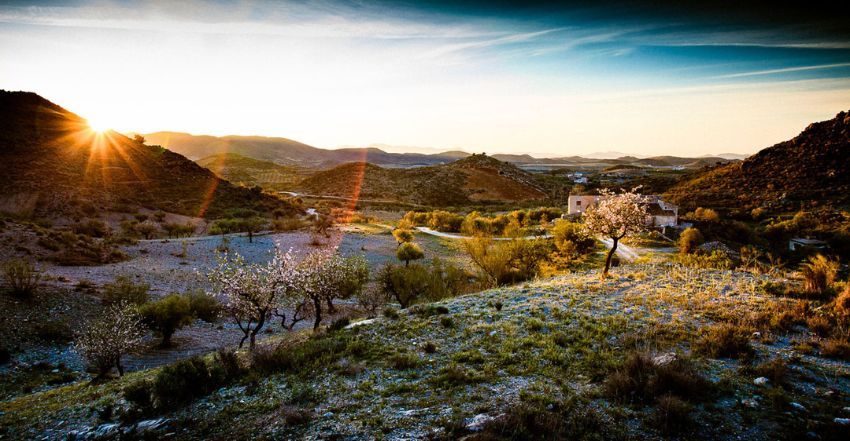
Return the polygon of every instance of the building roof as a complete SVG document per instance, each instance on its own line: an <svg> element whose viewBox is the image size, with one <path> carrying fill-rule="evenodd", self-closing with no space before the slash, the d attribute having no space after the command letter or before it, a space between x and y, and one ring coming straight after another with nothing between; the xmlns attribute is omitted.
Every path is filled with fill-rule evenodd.
<svg viewBox="0 0 850 441"><path fill-rule="evenodd" d="M826 242L818 239L800 238L792 238L791 241L797 243L804 245L825 245L828 243Z"/></svg>

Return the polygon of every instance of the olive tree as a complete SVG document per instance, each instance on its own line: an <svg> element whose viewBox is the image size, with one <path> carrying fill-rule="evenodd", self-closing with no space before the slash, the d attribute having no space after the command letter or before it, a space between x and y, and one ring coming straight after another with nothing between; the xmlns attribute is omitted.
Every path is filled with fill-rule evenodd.
<svg viewBox="0 0 850 441"><path fill-rule="evenodd" d="M611 248L607 254L602 277L607 276L611 263L612 258L617 249L619 241L625 237L642 231L646 228L648 216L645 204L646 198L636 192L637 188L617 194L608 190L601 190L602 197L598 202L587 209L582 216L584 223L588 230L612 241Z"/></svg>
<svg viewBox="0 0 850 441"><path fill-rule="evenodd" d="M105 376L115 367L120 375L124 374L124 368L121 362L122 357L140 344L144 334L140 317L135 306L127 303L117 303L109 306L96 318L89 322L76 337L75 348L87 363L90 369L97 370L99 379Z"/></svg>

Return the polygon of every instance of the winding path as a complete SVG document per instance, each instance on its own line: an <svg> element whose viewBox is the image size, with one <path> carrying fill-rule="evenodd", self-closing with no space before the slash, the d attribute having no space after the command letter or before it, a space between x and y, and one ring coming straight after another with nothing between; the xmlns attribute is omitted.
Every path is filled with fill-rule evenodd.
<svg viewBox="0 0 850 441"><path fill-rule="evenodd" d="M451 239L470 239L473 237L450 233L442 232L431 229L427 227L415 227L416 230L423 233L434 236ZM553 237L549 234L544 235L533 236L525 236L518 239L526 240L542 238L549 238ZM497 237L493 240L510 240L515 239L508 237Z"/></svg>

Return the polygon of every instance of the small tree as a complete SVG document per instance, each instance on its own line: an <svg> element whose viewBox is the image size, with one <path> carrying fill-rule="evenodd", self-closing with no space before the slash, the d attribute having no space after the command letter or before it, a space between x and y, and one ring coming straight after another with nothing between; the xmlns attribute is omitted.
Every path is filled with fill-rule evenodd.
<svg viewBox="0 0 850 441"><path fill-rule="evenodd" d="M405 266L408 266L411 260L417 260L423 258L424 254L421 248L417 244L410 242L405 242L398 247L396 253L397 258L401 261L405 261Z"/></svg>
<svg viewBox="0 0 850 441"><path fill-rule="evenodd" d="M144 323L162 337L160 347L166 348L171 346L171 337L175 331L191 323L193 316L189 297L173 293L157 301L148 303L138 309Z"/></svg>
<svg viewBox="0 0 850 441"><path fill-rule="evenodd" d="M574 258L590 252L595 245L595 241L582 224L568 221L563 219L558 219L555 223L552 229L552 233L555 245L559 253L565 257Z"/></svg>
<svg viewBox="0 0 850 441"><path fill-rule="evenodd" d="M397 242L397 247L403 245L401 244L412 242L414 238L414 235L412 231L408 229L397 228L392 231L392 233Z"/></svg>
<svg viewBox="0 0 850 441"><path fill-rule="evenodd" d="M701 233L697 228L689 227L683 231L678 240L678 246L681 254L689 254L695 251L698 246L703 243L704 239Z"/></svg>
<svg viewBox="0 0 850 441"><path fill-rule="evenodd" d="M243 227L247 233L249 239L249 243L252 243L254 234L258 233L264 229L268 224L265 218L258 217L254 217L243 220Z"/></svg>
<svg viewBox="0 0 850 441"><path fill-rule="evenodd" d="M469 239L463 242L465 248L472 261L480 270L487 280L490 286L498 286L500 282L506 279L505 275L510 271L510 262L512 258L510 251L507 247L502 244L498 244L488 237L483 236Z"/></svg>
<svg viewBox="0 0 850 441"><path fill-rule="evenodd" d="M361 264L350 262L337 254L330 254L320 251L316 251L309 254L298 266L299 279L296 290L303 295L303 299L312 303L312 313L314 320L314 331L319 328L322 318L322 304L326 303L329 307L331 313L333 300L340 297L347 290L359 291L368 276L368 271L365 278L361 278L363 274L359 273L361 269Z"/></svg>
<svg viewBox="0 0 850 441"><path fill-rule="evenodd" d="M602 276L606 277L611 265L611 261L617 249L619 241L625 237L643 231L647 225L648 214L644 204L645 198L634 190L617 194L605 189L601 191L603 197L597 203L586 210L582 216L586 227L592 232L612 240L612 245L607 255Z"/></svg>
<svg viewBox="0 0 850 441"><path fill-rule="evenodd" d="M110 305L102 314L88 324L77 337L75 344L75 348L85 360L90 368L96 370L100 379L109 373L113 367L117 368L119 375L123 375L124 368L121 362L122 357L140 344L143 334L140 319L135 306L124 303Z"/></svg>
<svg viewBox="0 0 850 441"><path fill-rule="evenodd" d="M279 304L280 298L294 291L300 280L291 251L284 253L276 248L274 256L267 264L247 264L243 257L237 254L230 260L226 254L218 258L218 265L210 272L208 276L216 290L224 295L226 299L225 308L244 334L238 347L242 347L245 341L250 339L250 348L254 350L256 337Z"/></svg>
<svg viewBox="0 0 850 441"><path fill-rule="evenodd" d="M382 292L388 297L392 297L399 303L402 308L406 308L417 301L428 293L430 286L430 274L424 266L417 264L410 266L402 266L391 264L387 264L382 268L378 274L378 283Z"/></svg>
<svg viewBox="0 0 850 441"><path fill-rule="evenodd" d="M141 305L147 302L149 298L149 284L135 284L129 276L122 275L117 277L113 283L104 285L102 297L102 302L106 305L125 303L136 305Z"/></svg>
<svg viewBox="0 0 850 441"><path fill-rule="evenodd" d="M154 223L148 220L135 224L134 230L141 235L146 239L151 239L159 230L158 226Z"/></svg>

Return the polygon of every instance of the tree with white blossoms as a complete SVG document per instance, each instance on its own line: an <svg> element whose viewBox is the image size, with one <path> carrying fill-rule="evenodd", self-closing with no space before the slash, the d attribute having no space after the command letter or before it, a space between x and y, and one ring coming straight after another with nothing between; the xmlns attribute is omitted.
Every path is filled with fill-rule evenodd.
<svg viewBox="0 0 850 441"><path fill-rule="evenodd" d="M299 272L291 251L283 252L279 249L275 249L274 255L269 262L260 264L247 264L243 257L235 253L232 258L226 254L218 256L218 265L207 275L216 290L226 297L225 308L244 334L239 345L240 349L246 340L250 340L249 349L255 348L256 336L271 317L284 298L296 292L296 286L300 279Z"/></svg>
<svg viewBox="0 0 850 441"><path fill-rule="evenodd" d="M350 281L350 273L354 268L346 259L335 253L330 253L322 251L313 251L298 266L300 279L297 287L303 295L305 301L312 302L312 311L314 319L314 331L319 328L322 318L322 303L332 304L333 300L341 296L345 290L345 284Z"/></svg>
<svg viewBox="0 0 850 441"><path fill-rule="evenodd" d="M121 303L109 306L101 315L89 322L86 326L78 335L75 342L75 348L87 363L89 368L98 372L98 379L105 376L115 367L118 371L120 377L124 374L124 368L121 362L122 357L141 343L144 333L139 314L135 305Z"/></svg>
<svg viewBox="0 0 850 441"><path fill-rule="evenodd" d="M643 231L646 227L648 216L645 197L637 193L638 187L630 191L624 191L618 194L606 189L600 191L602 197L598 202L587 209L582 216L586 228L592 232L612 240L612 246L607 254L602 277L607 276L611 263L612 258L616 251L620 240L627 236Z"/></svg>

